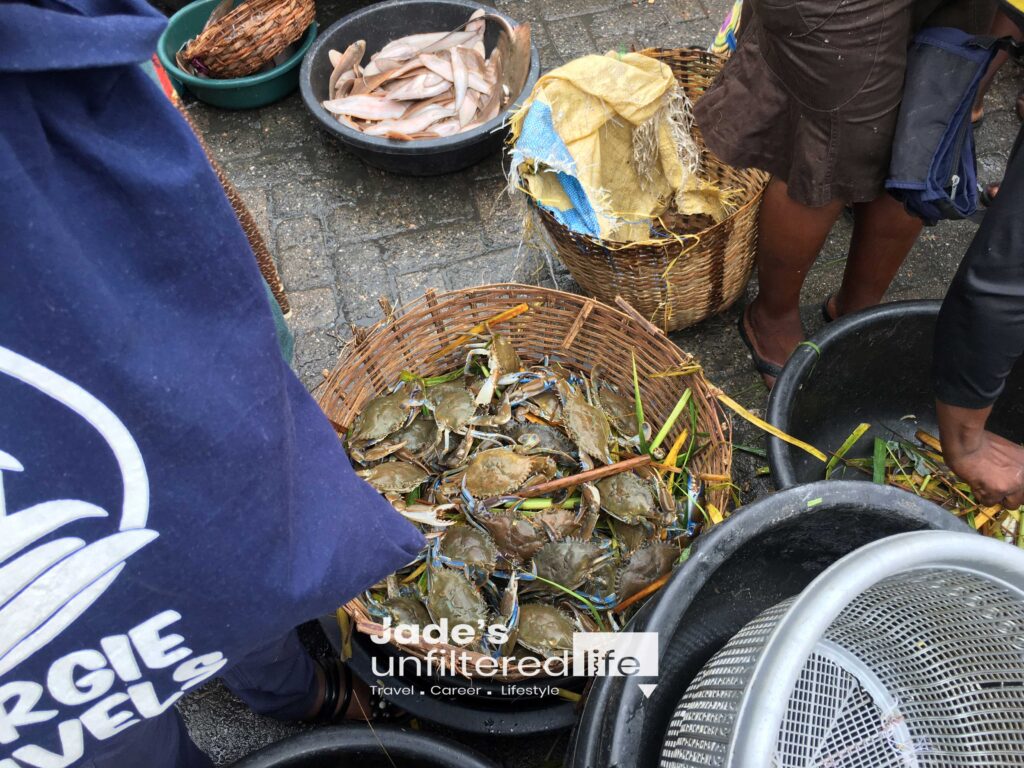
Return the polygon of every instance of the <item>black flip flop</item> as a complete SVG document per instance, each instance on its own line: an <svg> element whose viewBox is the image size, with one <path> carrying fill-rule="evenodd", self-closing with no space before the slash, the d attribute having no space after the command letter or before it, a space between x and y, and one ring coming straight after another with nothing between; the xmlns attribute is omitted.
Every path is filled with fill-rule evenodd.
<svg viewBox="0 0 1024 768"><path fill-rule="evenodd" d="M746 307L739 317L738 328L739 334L741 339L748 349L757 372L765 376L769 376L777 378L781 375L782 371L781 367L764 359L757 353L753 344L747 333L745 321L747 317L747 311Z"/></svg>
<svg viewBox="0 0 1024 768"><path fill-rule="evenodd" d="M349 666L337 658L316 659L317 664L324 673L325 686L324 698L319 711L312 720L322 724L333 724L345 722L358 723L360 719L346 718L353 696L353 675ZM369 722L401 723L411 719L410 715L394 707L391 703L371 692L369 706L369 712L363 713Z"/></svg>

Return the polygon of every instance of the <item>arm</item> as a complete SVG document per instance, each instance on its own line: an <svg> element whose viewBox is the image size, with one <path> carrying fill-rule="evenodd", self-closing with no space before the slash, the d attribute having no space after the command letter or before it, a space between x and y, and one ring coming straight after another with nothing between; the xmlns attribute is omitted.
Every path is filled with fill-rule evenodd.
<svg viewBox="0 0 1024 768"><path fill-rule="evenodd" d="M974 488L984 503L996 503L1006 498L1008 505L1019 506L1024 500L1024 449L985 430L985 425L993 403L1001 394L1010 371L1024 351L1024 155L1021 134L1014 148L1001 189L961 264L943 304L936 329L934 373L940 431L946 459L952 469Z"/></svg>

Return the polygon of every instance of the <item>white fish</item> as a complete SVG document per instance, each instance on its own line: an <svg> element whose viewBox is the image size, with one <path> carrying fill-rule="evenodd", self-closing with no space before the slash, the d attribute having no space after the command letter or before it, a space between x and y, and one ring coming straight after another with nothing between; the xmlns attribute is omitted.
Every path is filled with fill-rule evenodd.
<svg viewBox="0 0 1024 768"><path fill-rule="evenodd" d="M425 131L436 122L453 116L454 112L439 105L432 105L413 116L403 119L382 121L364 129L368 135L383 136L392 132L396 133L409 134Z"/></svg>
<svg viewBox="0 0 1024 768"><path fill-rule="evenodd" d="M325 101L321 104L326 110L334 114L360 118L366 120L379 120L399 118L405 111L408 105L381 96L365 95L359 95Z"/></svg>
<svg viewBox="0 0 1024 768"><path fill-rule="evenodd" d="M428 75L420 75L407 82L403 83L392 91L388 92L386 98L391 100L404 101L411 101L431 98L447 91L452 87L448 81L432 73ZM429 83L428 78L433 78L435 82Z"/></svg>
<svg viewBox="0 0 1024 768"><path fill-rule="evenodd" d="M472 121L477 112L479 104L479 95L471 91L466 94L462 105L458 112L458 116L460 127L464 127Z"/></svg>
<svg viewBox="0 0 1024 768"><path fill-rule="evenodd" d="M460 54L458 47L452 49L451 59L453 74L453 80L455 96L455 106L456 110L460 110L464 101L468 84L468 72L463 58Z"/></svg>
<svg viewBox="0 0 1024 768"><path fill-rule="evenodd" d="M365 41L358 40L347 48L343 54L333 49L329 51L329 59L333 66L329 81L328 94L330 98L337 98L335 91L338 82L346 73L351 71L362 59L365 52Z"/></svg>

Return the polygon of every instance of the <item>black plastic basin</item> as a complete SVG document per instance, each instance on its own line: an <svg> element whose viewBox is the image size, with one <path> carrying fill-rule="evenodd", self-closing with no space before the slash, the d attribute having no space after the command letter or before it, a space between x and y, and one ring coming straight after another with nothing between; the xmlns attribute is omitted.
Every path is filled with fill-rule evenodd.
<svg viewBox="0 0 1024 768"><path fill-rule="evenodd" d="M831 322L811 340L821 353L806 345L799 348L789 360L772 391L768 407L768 422L828 453L838 449L860 422L872 424L872 428L847 455L852 459L871 455L874 435L888 440L898 436L914 443L914 433L921 428L938 437L931 375L935 326L940 304L937 300L889 303ZM803 451L772 437L769 442L769 459L774 485L783 488L824 478L824 464ZM1017 365L993 413L989 428L1010 439L1024 441L1024 366ZM845 479L871 480L865 472L839 468Z"/></svg>
<svg viewBox="0 0 1024 768"><path fill-rule="evenodd" d="M587 698L580 723L570 745L566 768L650 768L659 764L664 735L679 699L700 668L741 628L763 610L803 590L821 571L849 552L884 536L923 529L969 531L964 523L938 506L892 487L842 481L824 481L782 491L741 509L694 543L689 559L679 568L665 588L637 614L626 629L659 633L659 677L646 679L621 677L597 678ZM643 695L638 683L658 684L648 699Z"/></svg>
<svg viewBox="0 0 1024 768"><path fill-rule="evenodd" d="M414 731L376 725L372 730L364 726L353 725L317 729L270 745L235 763L231 768L498 768L495 764L469 749L450 741Z"/></svg>
<svg viewBox="0 0 1024 768"><path fill-rule="evenodd" d="M531 65L525 88L512 105L489 122L472 130L443 138L412 141L399 141L364 135L341 124L320 105L326 98L331 67L328 55L330 48L342 51L357 40L365 40L367 54L365 60L393 39L412 34L450 30L466 22L473 11L481 8L515 22L494 9L469 0L396 0L373 5L344 17L332 25L319 36L306 56L300 74L301 93L306 106L323 127L367 163L384 170L405 175L428 176L450 173L467 167L500 149L507 135L506 116L528 97L539 75L540 61L536 46L532 46ZM484 44L489 54L496 44L498 36L498 24L487 22Z"/></svg>

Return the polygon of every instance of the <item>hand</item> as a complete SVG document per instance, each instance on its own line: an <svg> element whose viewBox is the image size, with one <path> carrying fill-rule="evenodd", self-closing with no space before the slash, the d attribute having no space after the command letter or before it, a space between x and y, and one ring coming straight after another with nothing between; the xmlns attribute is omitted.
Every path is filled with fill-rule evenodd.
<svg viewBox="0 0 1024 768"><path fill-rule="evenodd" d="M971 487L979 501L987 505L1001 504L1012 509L1024 505L1024 448L983 428L990 409L966 409L947 405L940 402L938 406L940 432L944 458L949 468Z"/></svg>

